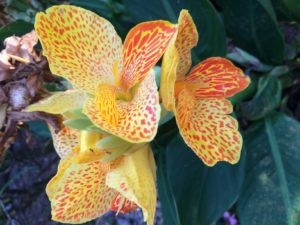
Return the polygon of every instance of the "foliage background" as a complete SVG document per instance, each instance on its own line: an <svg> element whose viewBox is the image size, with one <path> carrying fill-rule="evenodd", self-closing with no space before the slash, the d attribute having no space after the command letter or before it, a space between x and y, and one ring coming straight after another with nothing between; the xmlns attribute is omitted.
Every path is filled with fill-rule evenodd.
<svg viewBox="0 0 300 225"><path fill-rule="evenodd" d="M158 134L153 144L157 164L158 188L163 216L165 225L205 225L226 223L221 218L225 210L229 210L237 216L241 225L300 225L300 60L299 56L300 44L300 4L298 0L222 0L218 1L200 0L88 0L84 1L70 0L69 3L89 9L110 20L123 39L130 28L141 21L159 19L166 19L176 23L180 9L188 9L196 23L200 38L199 44L193 51L193 59L194 65L209 56L222 56L231 59L251 77L252 82L248 89L230 99L235 107L234 115L239 121L241 131L244 138L244 145L240 162L233 166L226 163L220 163L211 168L205 166L186 146L178 133L173 119L160 126ZM0 173L0 205L2 209L0 216L0 224L58 224L50 221L49 204L43 191L48 180L55 172L58 159L54 153L49 134L46 127L36 121L28 124L33 136L31 145L27 145L25 131L20 131L17 141L7 153L1 164ZM43 10L52 4L62 4L64 1L46 0L41 1L27 0L6 0L0 2L0 40L14 34L21 35L33 29L34 16L36 12ZM94 221L89 224L134 224L133 217L117 223L109 214L105 219ZM158 217L157 224L162 224Z"/></svg>

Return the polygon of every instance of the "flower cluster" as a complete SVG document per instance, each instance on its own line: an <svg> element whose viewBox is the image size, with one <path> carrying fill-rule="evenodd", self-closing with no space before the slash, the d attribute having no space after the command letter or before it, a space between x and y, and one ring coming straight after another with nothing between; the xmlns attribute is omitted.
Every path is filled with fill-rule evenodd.
<svg viewBox="0 0 300 225"><path fill-rule="evenodd" d="M53 220L71 223L82 223L100 216L109 210L125 213L140 207L148 225L153 225L156 202L156 177L154 157L149 144L154 138L157 132L162 107L174 113L181 134L186 143L209 167L219 161L238 162L242 141L236 121L228 115L232 110L232 104L225 99L246 88L250 79L239 69L226 59L216 57L208 59L197 65L186 75L191 65L191 48L195 46L198 40L198 34L192 19L186 10L182 10L177 24L160 20L141 23L131 29L123 43L111 24L106 20L91 12L75 6L60 5L49 8L45 13L40 13L36 16L35 29L43 48L43 54L47 57L51 72L66 79L73 85L74 89L59 93L28 107L26 111L40 111L62 115L66 124L57 134L50 126L55 148L61 159L57 174L48 184L47 193L51 202ZM160 89L161 105L153 68L164 53Z"/></svg>

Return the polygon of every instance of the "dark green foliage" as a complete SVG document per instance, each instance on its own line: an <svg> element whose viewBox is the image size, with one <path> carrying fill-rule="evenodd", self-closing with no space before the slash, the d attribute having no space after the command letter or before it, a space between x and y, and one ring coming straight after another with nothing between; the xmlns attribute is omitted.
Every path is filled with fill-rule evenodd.
<svg viewBox="0 0 300 225"><path fill-rule="evenodd" d="M5 38L14 35L21 36L29 32L33 29L33 24L21 20L17 20L17 21L12 22L3 27L0 28L0 40L4 41ZM3 47L3 43L1 41L0 45L1 49Z"/></svg>
<svg viewBox="0 0 300 225"><path fill-rule="evenodd" d="M280 80L275 77L268 75L267 76L261 77L259 78L257 87L257 91L254 96L250 101L240 103L240 106L243 117L244 117L249 120L255 120L263 118L265 116L279 106L281 100L282 92L282 86Z"/></svg>
<svg viewBox="0 0 300 225"><path fill-rule="evenodd" d="M158 177L162 173L161 169L165 168L170 186L168 192L169 198L167 199L165 195L161 196L162 205L166 205L169 211L173 211L165 220L166 225L175 224L171 221L178 217L181 225L201 225L214 224L222 216L224 211L231 207L237 199L244 177L245 154L243 153L240 161L237 165L232 166L227 163L219 163L213 167L207 167L202 162L184 142L178 133L168 145L165 151L159 152L158 167ZM176 209L172 209L173 205L169 201L175 201L171 199L173 194L177 207L178 215L176 215ZM159 187L163 185L159 179ZM164 156L165 160L162 163L161 161Z"/></svg>
<svg viewBox="0 0 300 225"><path fill-rule="evenodd" d="M229 37L233 39L234 44L259 58L264 62L273 64L282 62L283 58L284 48L283 38L277 25L276 17L271 2L268 0L246 0L242 1L238 0L223 0L221 5L224 12L224 21Z"/></svg>
<svg viewBox="0 0 300 225"><path fill-rule="evenodd" d="M299 197L300 189L300 150L300 126L299 122L282 114L277 114L268 116L261 121L254 124L250 127L245 135L245 141L247 153L247 164L245 180L243 190L237 204L237 211L242 225L259 225L263 224L282 225L296 225L300 223L300 201Z"/></svg>

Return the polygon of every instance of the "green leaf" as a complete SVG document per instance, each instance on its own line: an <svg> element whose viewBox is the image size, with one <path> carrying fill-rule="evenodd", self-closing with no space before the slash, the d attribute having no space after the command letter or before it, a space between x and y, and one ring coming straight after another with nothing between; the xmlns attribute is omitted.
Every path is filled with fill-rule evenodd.
<svg viewBox="0 0 300 225"><path fill-rule="evenodd" d="M157 155L157 186L162 206L162 209L164 221L164 225L180 225L179 215L178 212L172 188L169 180L166 160L166 149L158 148L160 149L157 149L158 154ZM154 147L152 148L155 148L155 144Z"/></svg>
<svg viewBox="0 0 300 225"><path fill-rule="evenodd" d="M282 88L280 80L270 75L266 75L268 76L261 77L258 82L257 91L254 97L250 101L241 103L240 106L241 111L243 116L249 120L257 120L262 118L279 106L279 105L281 101L282 92Z"/></svg>
<svg viewBox="0 0 300 225"><path fill-rule="evenodd" d="M21 20L17 20L8 24L7 25L0 28L0 40L4 40L6 38L14 35L21 36L29 32L34 29L33 24L31 23L25 22ZM0 45L1 49L3 46L2 42Z"/></svg>
<svg viewBox="0 0 300 225"><path fill-rule="evenodd" d="M263 72L268 72L274 67L269 65L264 64L258 59L252 55L245 51L237 47L233 47L231 52L226 55L226 57L235 62L244 66L245 67L252 67L250 68L254 71Z"/></svg>
<svg viewBox="0 0 300 225"><path fill-rule="evenodd" d="M174 1L168 0L154 0L150 1L144 0L125 0L124 2L131 14L136 17L137 20L142 21L161 19L173 21L171 22L176 23L181 9L188 9L193 18L199 33L200 40L197 47L194 50L194 59L197 64L200 59L204 59L211 56L225 56L226 50L226 39L224 26L220 17L213 5L207 0L200 0L196 1L192 0L178 0Z"/></svg>
<svg viewBox="0 0 300 225"><path fill-rule="evenodd" d="M277 6L276 9L278 10L288 18L290 19L288 20L293 20L299 22L300 22L300 4L299 0L275 0L276 6Z"/></svg>
<svg viewBox="0 0 300 225"><path fill-rule="evenodd" d="M222 162L213 167L207 167L204 164L184 142L179 133L167 147L166 158L166 166L168 178L176 204L181 225L203 225L214 224L223 214L227 210L233 205L239 195L244 175L244 167L245 157L243 153L239 163L235 165L231 165L227 163ZM164 221L170 220L173 218L165 217ZM162 202L162 207L165 207L164 202ZM161 179L159 175L157 179ZM169 201L173 201L171 197Z"/></svg>
<svg viewBox="0 0 300 225"><path fill-rule="evenodd" d="M282 62L284 54L284 44L282 35L279 30L271 3L266 0L246 0L242 1L238 0L222 0L221 3L224 13L224 19L226 30L231 38L233 39L234 44L252 54L262 60L262 62L276 64Z"/></svg>
<svg viewBox="0 0 300 225"><path fill-rule="evenodd" d="M268 117L263 121L258 122L250 127L245 135L245 144L247 147L247 163L246 176L241 195L237 203L237 212L242 225L296 225L300 224L300 172L300 124L295 120L282 114L278 113Z"/></svg>

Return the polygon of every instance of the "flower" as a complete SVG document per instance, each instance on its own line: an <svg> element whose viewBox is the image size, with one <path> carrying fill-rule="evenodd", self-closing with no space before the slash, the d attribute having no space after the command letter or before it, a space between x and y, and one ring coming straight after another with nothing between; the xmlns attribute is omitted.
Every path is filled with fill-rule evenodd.
<svg viewBox="0 0 300 225"><path fill-rule="evenodd" d="M163 54L177 30L177 25L161 20L141 23L130 30L122 47L122 42L110 22L87 10L78 7L66 5L52 6L43 13L38 13L36 17L35 29L43 48L43 53L48 59L50 68L53 73L63 77L70 81L76 90L87 93L83 111L99 128L130 142L140 143L152 140L156 134L160 115L159 99L154 74L152 68ZM59 99L64 105L66 99Z"/></svg>
<svg viewBox="0 0 300 225"><path fill-rule="evenodd" d="M106 140L102 145L106 145L106 149L97 148L97 144L107 138L112 138L112 136L107 136L96 132L84 131L80 131L69 127L65 127L58 133L52 132L55 149L62 158L57 173L48 184L46 190L48 196L51 202L52 214L52 220L59 221L65 223L82 223L98 217L110 210L125 213L134 210L139 207L143 209L144 218L148 225L153 225L156 202L155 175L155 164L152 152L149 143L137 144L130 144L131 152L109 162L104 162L100 160L105 156L107 151L116 151L124 146L124 142L117 146L115 139L110 143L113 149L109 149L109 144Z"/></svg>
<svg viewBox="0 0 300 225"><path fill-rule="evenodd" d="M242 144L242 138L238 130L238 124L236 120L229 115L232 111L232 104L226 98L232 96L236 93L241 91L247 87L250 81L248 77L243 74L242 70L234 66L229 60L219 57L208 58L195 66L187 73L192 63L191 58L191 49L198 43L198 34L194 23L187 10L182 10L179 17L179 24L177 36L173 38L172 42L166 51L163 59L160 92L163 104L166 109L174 112L179 129L182 136L187 145L201 158L206 165L211 166L215 165L219 161L226 161L230 163L235 163L239 161Z"/></svg>

